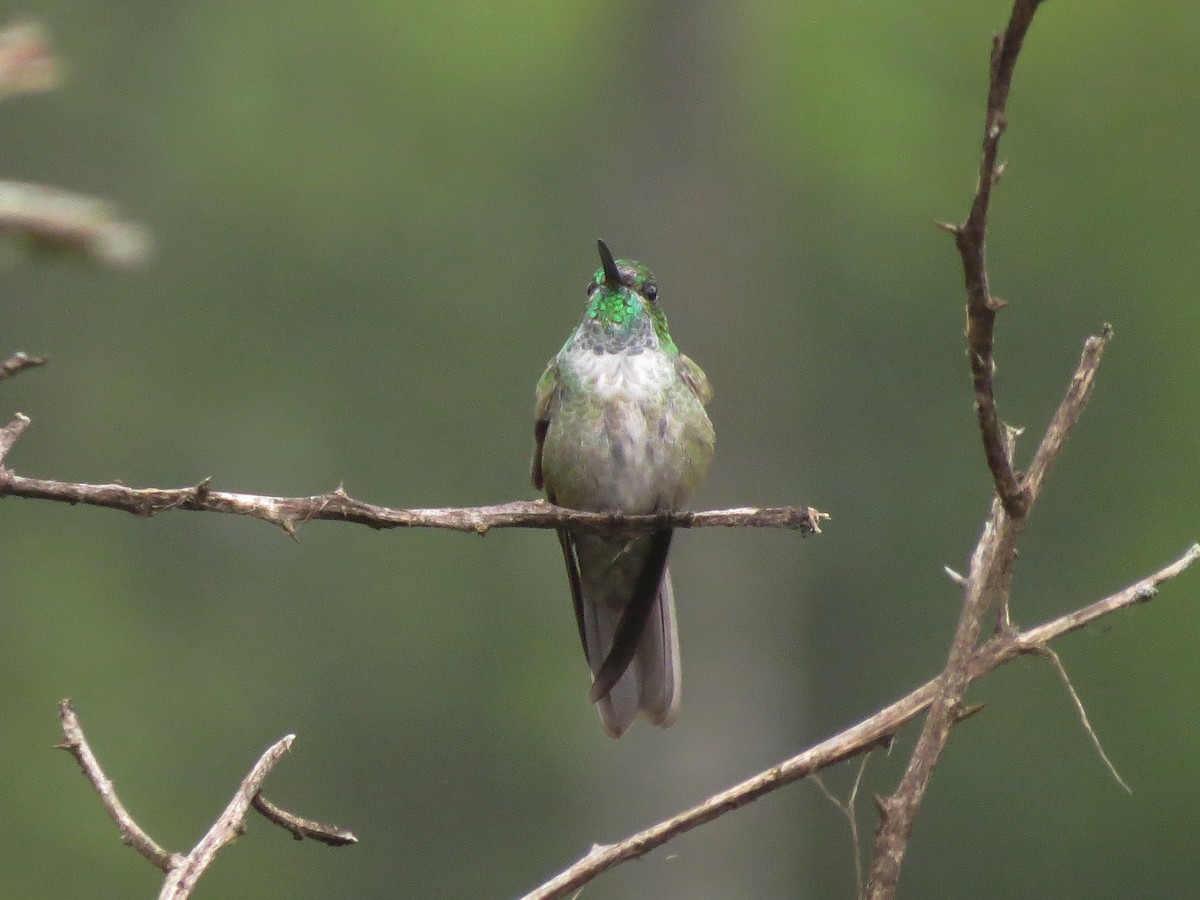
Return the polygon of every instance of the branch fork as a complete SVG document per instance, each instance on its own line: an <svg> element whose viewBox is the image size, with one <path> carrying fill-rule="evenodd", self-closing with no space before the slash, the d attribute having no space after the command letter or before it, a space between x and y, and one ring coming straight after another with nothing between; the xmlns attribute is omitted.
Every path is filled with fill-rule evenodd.
<svg viewBox="0 0 1200 900"><path fill-rule="evenodd" d="M245 817L252 806L269 820L291 832L298 839L308 837L332 846L342 846L357 843L357 838L345 829L298 816L278 807L261 795L262 784L280 759L291 749L296 736L287 735L267 748L243 780L223 812L191 851L186 854L165 850L139 825L122 803L111 780L105 774L87 740L72 701L65 699L58 703L64 737L56 747L70 753L98 795L104 808L119 830L122 842L132 847L166 875L159 899L164 900L183 900L191 895L197 881L212 863L217 853L245 832Z"/></svg>

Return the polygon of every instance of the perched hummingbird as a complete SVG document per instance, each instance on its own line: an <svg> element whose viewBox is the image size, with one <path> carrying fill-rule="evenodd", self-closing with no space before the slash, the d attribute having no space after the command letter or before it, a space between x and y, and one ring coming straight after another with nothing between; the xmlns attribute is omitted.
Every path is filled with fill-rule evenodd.
<svg viewBox="0 0 1200 900"><path fill-rule="evenodd" d="M601 266L587 287L587 305L581 322L542 374L536 390L535 449L530 474L535 487L544 489L551 503L579 510L641 514L678 510L703 477L714 453L714 430L704 408L713 395L704 372L676 347L658 303L658 289L649 267L632 260L615 260L603 241L598 242ZM667 561L673 531L664 529L621 540L565 527L558 530L580 635L593 679L590 695L610 736L621 737L640 710L656 725L668 728L676 719L680 698L680 662L674 597Z"/></svg>

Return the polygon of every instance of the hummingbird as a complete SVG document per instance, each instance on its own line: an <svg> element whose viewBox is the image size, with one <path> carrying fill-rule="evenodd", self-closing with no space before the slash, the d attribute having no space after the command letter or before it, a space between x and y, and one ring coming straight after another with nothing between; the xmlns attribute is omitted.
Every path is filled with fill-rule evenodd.
<svg viewBox="0 0 1200 900"><path fill-rule="evenodd" d="M705 409L713 394L704 372L675 345L659 302L657 282L648 266L633 260L615 260L603 240L597 242L601 263L587 287L587 304L579 325L551 361L537 383L531 480L551 503L578 510L646 514L679 510L704 476L714 453L715 433ZM578 630L593 679L588 700L596 704L605 730L619 738L641 711L655 725L668 728L676 719L681 699L680 658L674 593L667 563L672 537L669 527L618 539L564 526L556 530L565 562Z"/></svg>

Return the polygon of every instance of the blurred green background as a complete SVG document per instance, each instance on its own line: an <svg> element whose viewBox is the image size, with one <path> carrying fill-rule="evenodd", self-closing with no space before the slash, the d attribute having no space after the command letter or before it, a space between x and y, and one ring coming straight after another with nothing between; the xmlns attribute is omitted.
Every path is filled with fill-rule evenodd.
<svg viewBox="0 0 1200 900"><path fill-rule="evenodd" d="M931 223L964 216L975 181L990 32L1004 25L1006 2L498 3L476 6L365 2L34 0L14 9L43 19L71 69L63 89L0 106L0 174L108 196L153 231L157 249L146 267L112 272L69 261L19 261L0 273L0 357L22 348L53 363L0 385L0 420L20 409L34 420L9 460L22 475L177 487L211 475L217 488L292 496L334 488L392 506L472 505L528 497L533 383L579 316L598 238L654 267L676 340L711 376L719 452L696 506L808 503L833 514L823 537L745 530L683 532L674 547L686 687L679 724L608 740L592 710L558 547L547 531L498 531L485 538L314 522L294 542L263 522L178 512L146 521L110 511L12 499L0 502L0 897L153 897L161 877L119 839L58 741L57 699L73 697L96 750L140 823L173 850L191 847L265 745L293 730L300 737L267 789L277 803L352 827L363 843L346 851L299 843L263 821L216 862L196 896L257 898L508 897L529 889L589 849L665 817L873 712L940 669L960 599L941 566L964 569L990 499L963 352L961 272L951 239ZM1003 416L1028 428L1024 460L1058 400L1086 336L1110 320L1117 330L1092 404L1038 505L1018 566L1013 616L1029 625L1105 595L1167 562L1197 537L1197 282L1200 7L1055 1L1038 15L1018 70L989 247L994 291L1012 303L999 322L997 382ZM1040 660L1017 661L970 691L988 709L954 733L919 818L900 885L906 897L1186 896L1199 874L1200 576L1191 572L1151 603L1057 644L1109 752L1135 793L1124 795L1098 760L1055 673ZM593 882L584 898L825 898L854 893L847 823L811 784L797 784ZM875 830L871 795L893 789L915 734L908 728L890 758L872 757L859 804L864 838ZM843 794L851 769L826 777Z"/></svg>

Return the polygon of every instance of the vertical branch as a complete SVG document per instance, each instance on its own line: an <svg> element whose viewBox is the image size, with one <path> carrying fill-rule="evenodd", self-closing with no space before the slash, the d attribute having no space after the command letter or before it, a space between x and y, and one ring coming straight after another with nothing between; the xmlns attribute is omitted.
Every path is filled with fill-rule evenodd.
<svg viewBox="0 0 1200 900"><path fill-rule="evenodd" d="M993 604L1006 611L1018 543L1042 478L1024 484L1013 468L1013 436L999 418L993 384L995 318L1004 303L991 295L986 267L986 231L992 191L1003 169L997 164L999 143L1007 125L1006 108L1014 71L1026 33L1042 0L1015 0L1005 34L993 37L988 97L978 182L967 221L951 227L962 262L967 295L967 339L978 422L987 462L997 495L973 556L964 591L964 599L947 662L937 681L937 691L911 759L899 786L892 795L879 801L880 817L866 896L872 900L893 898L909 838L927 786L953 727L964 715L963 696L970 679L971 656L978 644L983 617ZM1095 368L1109 333L1090 341L1072 386L1082 385L1083 390L1069 390L1038 453L1044 475L1087 399ZM1068 423L1059 440L1050 438L1060 420Z"/></svg>
<svg viewBox="0 0 1200 900"><path fill-rule="evenodd" d="M997 163L1000 140L1007 126L1006 107L1016 62L1035 12L1043 0L1016 0L1006 32L993 37L987 110L977 188L968 217L961 225L950 227L962 260L967 296L967 336L976 407L985 453L997 494L1010 515L1020 513L1028 506L1028 500L1018 480L1006 449L1006 435L998 414L993 385L994 362L993 355L995 318L1006 303L991 295L986 265L986 231L992 191L1004 168Z"/></svg>

